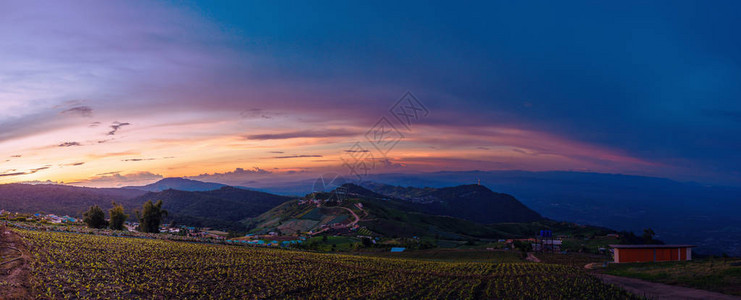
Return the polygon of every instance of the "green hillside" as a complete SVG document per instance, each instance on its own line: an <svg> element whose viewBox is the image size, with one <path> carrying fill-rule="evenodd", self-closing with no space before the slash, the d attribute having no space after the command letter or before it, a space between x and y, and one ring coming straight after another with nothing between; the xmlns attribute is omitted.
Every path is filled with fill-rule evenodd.
<svg viewBox="0 0 741 300"><path fill-rule="evenodd" d="M330 202L319 206L309 200L313 197L328 197L329 193L318 195L309 195L302 205L300 201L288 201L256 217L242 220L252 233L262 233L275 232L283 234L297 234L324 230L329 233L337 234L371 236L394 238L409 238L414 237L441 240L468 241L473 240L489 240L531 237L540 230L552 230L555 234L574 235L604 234L612 231L607 229L585 226L539 218L535 221L527 222L513 222L485 224L454 217L426 213L404 201L389 198L356 185L345 185L345 190L347 197L341 204ZM352 223L355 219L353 213L358 216L357 226L353 228L333 228L332 223Z"/></svg>
<svg viewBox="0 0 741 300"><path fill-rule="evenodd" d="M464 185L442 188L423 188L392 186L374 183L366 183L365 186L373 191L401 201L409 209L435 215L446 215L486 224L508 222L531 222L541 220L542 216L526 206L510 195L494 192L482 185Z"/></svg>

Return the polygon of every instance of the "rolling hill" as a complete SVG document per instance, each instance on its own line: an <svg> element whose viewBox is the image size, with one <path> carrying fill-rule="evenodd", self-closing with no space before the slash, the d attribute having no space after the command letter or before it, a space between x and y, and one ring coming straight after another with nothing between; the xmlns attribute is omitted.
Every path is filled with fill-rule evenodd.
<svg viewBox="0 0 741 300"><path fill-rule="evenodd" d="M128 208L141 205L131 199L142 195L147 192L133 189L104 189L57 185L4 184L0 186L0 208L13 212L32 213L52 213L62 215L81 216L83 212L93 205L98 205L107 209L113 201L121 204Z"/></svg>
<svg viewBox="0 0 741 300"><path fill-rule="evenodd" d="M302 204L297 201L286 202L255 218L244 221L254 233L263 233L273 231L284 233L315 231L321 230L323 225L331 225L339 222L349 223L354 220L354 214L360 218L357 224L375 235L390 237L431 237L454 240L511 238L516 237L528 237L539 230L548 229L563 233L588 232L607 233L608 229L577 225L572 223L560 222L545 219L536 214L529 214L527 221L513 222L502 221L490 224L483 224L456 217L426 213L422 209L429 210L414 203L381 194L353 184L349 184L342 186L348 195L346 201L335 207L318 207L310 202ZM485 187L460 186L444 190L435 196L451 201L467 195L451 195L447 194L461 192L486 194Z"/></svg>
<svg viewBox="0 0 741 300"><path fill-rule="evenodd" d="M160 192L150 192L131 200L136 203L143 203L149 200L155 201L162 200L164 209L170 213L169 218L178 223L202 227L211 227L225 230L242 231L246 229L240 221L246 218L255 217L293 198L232 187L225 186L217 190L189 192L170 189Z"/></svg>
<svg viewBox="0 0 741 300"><path fill-rule="evenodd" d="M426 188L404 187L372 183L367 183L365 186L377 193L405 201L405 206L420 212L435 215L446 215L485 224L508 222L530 222L542 219L540 215L526 206L510 195L494 192L484 186L478 185L463 185L454 187L438 188Z"/></svg>
<svg viewBox="0 0 741 300"><path fill-rule="evenodd" d="M101 189L60 185L0 184L0 209L24 213L50 213L80 217L90 206L97 205L105 210L109 209L114 201L124 206L132 221L137 219L134 211L140 208L145 201L163 200L164 208L171 213L166 222L173 220L178 223L217 228L227 230L244 231L245 227L239 220L256 216L292 198L222 185L219 189L207 191L182 191L171 189L159 192L150 192L128 188ZM210 186L206 183L190 182L191 186Z"/></svg>

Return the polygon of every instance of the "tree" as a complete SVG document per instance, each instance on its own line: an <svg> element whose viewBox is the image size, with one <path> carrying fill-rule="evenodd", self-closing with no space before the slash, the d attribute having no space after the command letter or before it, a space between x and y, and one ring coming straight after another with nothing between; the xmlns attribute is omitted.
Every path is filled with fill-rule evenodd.
<svg viewBox="0 0 741 300"><path fill-rule="evenodd" d="M93 228L103 228L107 227L108 223L105 219L105 214L103 210L99 206L95 205L90 207L88 211L83 214L83 219L84 223L86 223L88 227Z"/></svg>
<svg viewBox="0 0 741 300"><path fill-rule="evenodd" d="M530 242L520 241L514 241L513 245L514 245L515 248L520 250L523 253L529 252L533 250L532 245Z"/></svg>
<svg viewBox="0 0 741 300"><path fill-rule="evenodd" d="M655 232L650 228L645 228L644 231L643 235L644 243L649 244L655 243L654 242L653 237L655 236Z"/></svg>
<svg viewBox="0 0 741 300"><path fill-rule="evenodd" d="M162 201L160 200L154 205L150 199L143 205L141 213L138 210L136 213L140 223L139 230L143 232L154 233L159 233L159 227L162 221L163 217L167 216L168 212L162 209Z"/></svg>
<svg viewBox="0 0 741 300"><path fill-rule="evenodd" d="M124 230L124 223L128 218L129 215L125 214L123 206L114 202L113 203L113 208L109 209L110 221L110 228L114 230Z"/></svg>

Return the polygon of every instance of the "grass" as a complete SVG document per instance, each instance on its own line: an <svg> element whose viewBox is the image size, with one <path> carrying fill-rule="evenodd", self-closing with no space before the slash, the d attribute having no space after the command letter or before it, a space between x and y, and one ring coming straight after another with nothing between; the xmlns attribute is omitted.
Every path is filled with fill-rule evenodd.
<svg viewBox="0 0 741 300"><path fill-rule="evenodd" d="M620 276L635 278L649 281L714 291L732 295L741 296L741 266L731 265L741 263L741 259L728 259L716 258L714 259L707 259L679 262L639 263L610 264L604 273Z"/></svg>

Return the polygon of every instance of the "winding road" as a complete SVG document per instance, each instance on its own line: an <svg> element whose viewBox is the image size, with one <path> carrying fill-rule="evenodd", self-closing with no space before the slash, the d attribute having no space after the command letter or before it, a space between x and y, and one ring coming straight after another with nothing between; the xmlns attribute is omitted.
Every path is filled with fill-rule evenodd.
<svg viewBox="0 0 741 300"><path fill-rule="evenodd" d="M620 287L633 294L650 299L699 299L737 300L741 299L741 297L703 290L684 287L651 282L638 279L617 276L604 274L595 274L593 275L601 279L606 283L613 284Z"/></svg>

